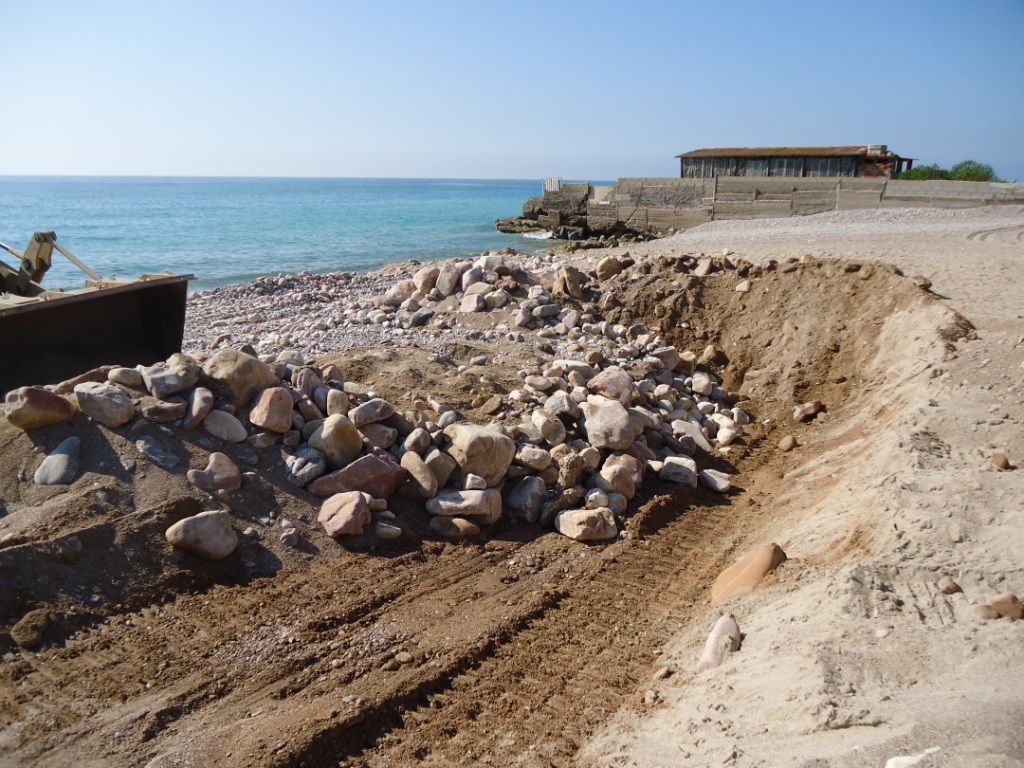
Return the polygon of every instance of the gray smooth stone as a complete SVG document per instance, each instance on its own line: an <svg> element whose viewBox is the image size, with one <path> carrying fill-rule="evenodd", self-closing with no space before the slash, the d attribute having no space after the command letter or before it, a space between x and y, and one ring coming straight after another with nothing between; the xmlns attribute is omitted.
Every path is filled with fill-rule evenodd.
<svg viewBox="0 0 1024 768"><path fill-rule="evenodd" d="M43 461L34 475L34 483L41 485L67 485L74 481L78 473L80 466L81 441L77 436L71 436L62 441Z"/></svg>

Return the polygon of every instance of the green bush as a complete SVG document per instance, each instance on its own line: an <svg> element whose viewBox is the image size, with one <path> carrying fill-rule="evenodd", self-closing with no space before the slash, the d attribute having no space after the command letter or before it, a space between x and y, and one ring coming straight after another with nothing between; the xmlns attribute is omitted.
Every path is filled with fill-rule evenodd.
<svg viewBox="0 0 1024 768"><path fill-rule="evenodd" d="M992 181L997 180L992 167L989 165L972 160L965 160L953 166L950 170L950 177L955 180L966 181Z"/></svg>
<svg viewBox="0 0 1024 768"><path fill-rule="evenodd" d="M917 166L908 171L904 171L899 174L898 178L904 180L949 180L951 177L950 171L942 168L935 164Z"/></svg>
<svg viewBox="0 0 1024 768"><path fill-rule="evenodd" d="M966 160L952 166L949 170L942 168L936 164L924 165L917 166L908 171L904 171L898 175L898 179L909 180L948 180L971 181L999 181L990 165L985 164L972 160Z"/></svg>

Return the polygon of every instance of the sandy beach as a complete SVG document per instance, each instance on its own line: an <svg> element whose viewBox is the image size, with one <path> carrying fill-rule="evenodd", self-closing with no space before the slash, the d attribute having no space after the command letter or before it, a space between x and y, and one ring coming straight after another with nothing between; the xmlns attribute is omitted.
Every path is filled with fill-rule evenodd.
<svg viewBox="0 0 1024 768"><path fill-rule="evenodd" d="M282 766L286 765L759 766L1024 766L1021 622L1012 618L1024 589L1019 553L1024 542L1024 278L1024 207L967 209L885 209L770 220L714 222L660 240L568 255L489 252L471 260L396 264L375 272L283 275L196 293L188 299L184 359L151 371L109 368L50 392L78 406L64 418L30 430L0 423L0 617L6 627L0 696L0 765ZM37 482L43 461L70 437L80 441L74 472L55 485ZM221 527L209 541L185 545L170 530L209 512ZM127 419L108 427L88 403L97 387L125 406ZM384 464L359 492L346 465ZM257 357L242 389L233 371ZM191 381L161 396L160 381ZM210 405L195 421L205 387Z"/></svg>

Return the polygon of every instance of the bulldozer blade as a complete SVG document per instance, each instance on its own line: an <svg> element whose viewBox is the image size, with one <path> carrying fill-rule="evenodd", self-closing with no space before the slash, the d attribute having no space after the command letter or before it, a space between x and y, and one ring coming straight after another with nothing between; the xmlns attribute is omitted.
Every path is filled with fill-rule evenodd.
<svg viewBox="0 0 1024 768"><path fill-rule="evenodd" d="M180 350L183 337L188 277L175 275L149 278L74 292L49 294L40 300L28 300L0 309L0 393L28 384L54 384L106 364L129 366L153 364Z"/></svg>

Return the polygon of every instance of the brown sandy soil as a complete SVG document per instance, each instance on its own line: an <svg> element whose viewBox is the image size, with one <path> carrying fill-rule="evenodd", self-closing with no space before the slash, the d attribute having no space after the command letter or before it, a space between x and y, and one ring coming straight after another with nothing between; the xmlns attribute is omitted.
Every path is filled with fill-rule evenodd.
<svg viewBox="0 0 1024 768"><path fill-rule="evenodd" d="M1024 766L1024 627L1018 622L979 620L972 607L1001 592L1024 592L1020 553L1024 544L1024 472L996 470L991 453L1004 450L1016 466L1024 461L1024 209L997 209L865 212L763 222L720 222L630 250L636 255L729 250L755 262L814 254L864 263L882 261L930 278L939 301L881 308L876 292L865 291L862 311L876 315L878 334L867 338L826 326L817 313L786 316L804 333L863 351L846 392L820 396L830 407L828 422L793 429L803 447L783 457L771 502L772 512L752 538L739 540L737 550L768 541L779 542L790 556L772 585L728 604L746 635L742 649L717 670L692 672L716 612L711 609L664 646L661 660L680 672L662 683L649 678L639 686L658 691L658 703L648 708L624 706L580 752L583 764L607 766L729 765L880 766L896 755L922 755L919 766ZM944 596L935 585L941 575L952 576L963 592ZM977 329L949 346L961 326L952 313L961 312Z"/></svg>
<svg viewBox="0 0 1024 768"><path fill-rule="evenodd" d="M940 747L918 765L1022 765L1022 622L978 620L970 607L1000 591L1024 592L1020 560L1024 472L997 472L988 456L997 446L1021 463L1022 248L986 210L949 216L940 234L915 232L909 223L867 223L856 241L818 239L816 255L895 262L908 272L933 275L935 296L887 266L812 260L790 273L766 272L742 295L731 271L698 278L680 272L672 254L728 249L754 260L807 253L806 222L792 220L792 241L721 227L629 249L640 262L607 286L620 303L605 314L658 326L679 348L723 350L719 371L761 423L715 461L740 472L728 497L646 481L624 540L588 547L541 528L500 526L482 543L445 544L429 538L424 513L394 504L407 532L397 543L355 539L343 546L316 532L314 499L286 484L269 452L258 457L260 481L247 483L231 505L240 527L251 526L236 555L217 565L172 552L163 540L163 528L207 503L184 479L185 467L205 464L206 444L166 439L184 461L169 473L139 458L128 430L110 431L77 417L71 430L83 437L85 473L64 492L25 483L42 455L70 432L64 425L24 434L0 425L0 494L13 512L0 520L0 535L15 536L0 553L0 617L7 627L29 608L47 604L56 616L40 652L18 651L5 637L0 672L0 765L278 766L521 765L883 765L888 757ZM471 406L483 393L508 391L537 352L529 346L490 347L465 340L445 360L429 349L379 347L344 356L349 375L405 408L416 395L440 392L476 422L488 420ZM716 613L707 592L715 576L748 547L770 541L780 543L791 557L763 587L728 604L745 634L742 649L714 671L691 672ZM306 531L304 550L283 546L264 522L272 511ZM827 403L827 416L806 426L792 422L793 405L812 398ZM451 363L501 352L498 364L459 377ZM965 592L945 597L933 585L943 573L955 577ZM776 442L791 432L802 447L781 455Z"/></svg>

